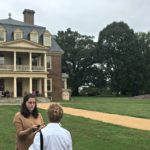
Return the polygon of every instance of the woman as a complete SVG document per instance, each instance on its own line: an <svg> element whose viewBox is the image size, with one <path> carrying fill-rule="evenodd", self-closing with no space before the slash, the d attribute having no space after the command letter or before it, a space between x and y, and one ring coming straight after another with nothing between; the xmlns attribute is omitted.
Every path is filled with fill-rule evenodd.
<svg viewBox="0 0 150 150"><path fill-rule="evenodd" d="M13 122L16 128L17 140L17 150L28 150L29 146L32 144L33 140L33 139L35 135L39 130L40 129L44 127L44 122L42 117L40 113L38 113L36 101L35 96L31 94L29 94L24 97L20 112L17 112L14 118Z"/></svg>

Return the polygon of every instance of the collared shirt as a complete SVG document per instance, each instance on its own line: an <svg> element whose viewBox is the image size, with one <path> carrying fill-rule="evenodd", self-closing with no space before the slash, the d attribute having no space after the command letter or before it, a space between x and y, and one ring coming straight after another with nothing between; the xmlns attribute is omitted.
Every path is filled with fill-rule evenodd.
<svg viewBox="0 0 150 150"><path fill-rule="evenodd" d="M43 135L43 150L72 150L72 141L70 132L62 127L61 127L59 123L49 123L46 127L41 130ZM40 136L39 131L35 136L33 143L29 148L28 150L40 150Z"/></svg>

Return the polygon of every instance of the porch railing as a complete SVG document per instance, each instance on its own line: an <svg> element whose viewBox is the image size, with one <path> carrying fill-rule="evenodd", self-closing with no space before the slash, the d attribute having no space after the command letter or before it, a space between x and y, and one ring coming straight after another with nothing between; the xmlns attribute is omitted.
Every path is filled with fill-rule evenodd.
<svg viewBox="0 0 150 150"><path fill-rule="evenodd" d="M27 65L16 65L16 71L29 71L29 66Z"/></svg>
<svg viewBox="0 0 150 150"><path fill-rule="evenodd" d="M0 65L0 71L14 71L14 65ZM16 71L30 71L30 68L29 65L16 65ZM31 71L44 71L45 69L45 67L43 66L32 66L32 70Z"/></svg>
<svg viewBox="0 0 150 150"><path fill-rule="evenodd" d="M14 68L14 66L12 65L0 65L0 70L13 70Z"/></svg>
<svg viewBox="0 0 150 150"><path fill-rule="evenodd" d="M32 66L32 70L35 71L44 71L46 69L42 66Z"/></svg>

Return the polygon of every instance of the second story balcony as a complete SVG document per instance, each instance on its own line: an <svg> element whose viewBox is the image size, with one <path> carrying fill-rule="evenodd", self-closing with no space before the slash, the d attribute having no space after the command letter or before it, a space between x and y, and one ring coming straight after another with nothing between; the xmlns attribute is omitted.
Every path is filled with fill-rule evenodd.
<svg viewBox="0 0 150 150"><path fill-rule="evenodd" d="M40 71L43 72L47 72L47 57L45 52L40 52L40 54L37 50L37 52L21 52L23 51L17 52L14 51L10 52L0 51L0 71L9 71L16 72L14 71L21 72L36 72Z"/></svg>

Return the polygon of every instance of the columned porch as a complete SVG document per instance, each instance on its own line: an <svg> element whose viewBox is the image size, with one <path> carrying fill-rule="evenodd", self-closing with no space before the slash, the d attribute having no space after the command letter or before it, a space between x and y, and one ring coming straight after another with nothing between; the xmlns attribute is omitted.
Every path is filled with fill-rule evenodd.
<svg viewBox="0 0 150 150"><path fill-rule="evenodd" d="M32 93L36 96L48 97L47 96L47 78L46 74L45 77L35 77L27 75L27 76L22 77L24 76L16 77L17 76L11 77L0 77L0 90L3 97L6 91L10 93L6 96L8 96L16 98L17 97L22 97L28 93Z"/></svg>

